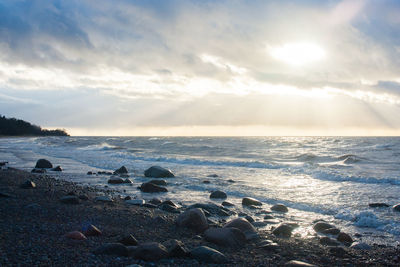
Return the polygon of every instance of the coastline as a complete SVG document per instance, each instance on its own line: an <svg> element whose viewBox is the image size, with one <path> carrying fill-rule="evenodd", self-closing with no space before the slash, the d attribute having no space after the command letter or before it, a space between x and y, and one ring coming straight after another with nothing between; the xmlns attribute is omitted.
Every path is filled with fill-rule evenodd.
<svg viewBox="0 0 400 267"><path fill-rule="evenodd" d="M295 237L284 238L276 237L268 230L258 230L258 238L248 241L239 248L221 246L204 240L203 235L199 235L188 228L178 227L175 222L179 214L167 212L155 207L146 207L126 204L124 200L116 198L112 203L94 202L95 196L107 194L109 189L100 189L55 179L48 175L35 174L10 168L5 170L0 170L0 193L9 194L9 197L0 197L1 204L0 237L1 266L29 265L54 266L127 266L133 264L146 265L150 263L133 257L110 255L96 255L92 253L102 244L116 242L131 233L140 243L151 242L164 243L172 239L180 240L188 250L201 246L207 246L215 249L226 255L229 261L223 266L283 266L293 259L320 266L395 266L399 264L399 248L386 246L375 246L368 250L360 250L342 246L338 249L322 245L318 237L307 239ZM72 231L79 231L87 224L93 224L102 231L102 235L88 238L82 241L71 240L64 235ZM170 257L156 261L157 266L202 266L208 264L189 257L182 258ZM77 205L61 204L60 199L69 194L88 197ZM25 189L19 187L25 180L32 180L37 188ZM270 240L277 244L275 248L260 246L266 240ZM222 219L215 223L217 228L225 223Z"/></svg>

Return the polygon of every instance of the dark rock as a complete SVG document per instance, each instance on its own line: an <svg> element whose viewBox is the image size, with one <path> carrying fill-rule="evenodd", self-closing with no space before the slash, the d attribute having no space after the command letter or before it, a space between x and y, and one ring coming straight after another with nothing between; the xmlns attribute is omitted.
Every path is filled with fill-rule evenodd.
<svg viewBox="0 0 400 267"><path fill-rule="evenodd" d="M152 183L156 185L163 186L167 186L167 184L166 180L161 179L159 180L152 180L148 182L151 183Z"/></svg>
<svg viewBox="0 0 400 267"><path fill-rule="evenodd" d="M174 257L178 258L187 257L189 254L189 252L182 242L178 240L174 239L171 239L167 241L162 244L167 248L168 253L170 257Z"/></svg>
<svg viewBox="0 0 400 267"><path fill-rule="evenodd" d="M226 207L229 207L236 206L232 203L227 201L223 201L222 204L222 205Z"/></svg>
<svg viewBox="0 0 400 267"><path fill-rule="evenodd" d="M290 237L293 230L294 229L293 226L286 224L282 224L280 225L271 232L276 236L281 237Z"/></svg>
<svg viewBox="0 0 400 267"><path fill-rule="evenodd" d="M329 246L338 246L339 244L340 243L335 240L328 237L322 237L320 238L320 242L322 245Z"/></svg>
<svg viewBox="0 0 400 267"><path fill-rule="evenodd" d="M400 204L395 205L393 206L393 210L396 211L400 212Z"/></svg>
<svg viewBox="0 0 400 267"><path fill-rule="evenodd" d="M195 248L190 251L190 256L198 261L202 263L214 263L218 264L227 263L229 262L226 256L220 252L214 249L210 248L206 246L200 246Z"/></svg>
<svg viewBox="0 0 400 267"><path fill-rule="evenodd" d="M132 184L132 181L129 179L127 177L124 181L125 184Z"/></svg>
<svg viewBox="0 0 400 267"><path fill-rule="evenodd" d="M337 239L340 242L346 244L350 244L354 242L350 235L349 235L346 233L341 232L341 233L338 234Z"/></svg>
<svg viewBox="0 0 400 267"><path fill-rule="evenodd" d="M162 203L163 202L159 199L157 198L153 198L148 202L155 205L158 205Z"/></svg>
<svg viewBox="0 0 400 267"><path fill-rule="evenodd" d="M151 193L160 192L168 192L168 190L164 187L159 186L152 183L146 182L148 183L144 183L140 186L140 190L143 192Z"/></svg>
<svg viewBox="0 0 400 267"><path fill-rule="evenodd" d="M32 181L30 180L28 180L26 181L20 185L20 188L27 189L36 188L36 184Z"/></svg>
<svg viewBox="0 0 400 267"><path fill-rule="evenodd" d="M202 209L196 208L187 210L186 211L179 215L176 221L177 225L181 227L186 227L195 231L196 232L200 233L204 231L208 228L208 223L206 218Z"/></svg>
<svg viewBox="0 0 400 267"><path fill-rule="evenodd" d="M224 228L236 228L242 231L246 236L246 238L247 238L252 235L252 234L257 232L253 225L247 220L243 218L236 218L228 222L224 225Z"/></svg>
<svg viewBox="0 0 400 267"><path fill-rule="evenodd" d="M39 169L35 168L31 170L31 173L38 173L42 174L47 172L46 169Z"/></svg>
<svg viewBox="0 0 400 267"><path fill-rule="evenodd" d="M124 200L131 200L132 199L131 196L128 196L124 197Z"/></svg>
<svg viewBox="0 0 400 267"><path fill-rule="evenodd" d="M211 228L207 229L204 233L204 236L206 241L214 243L218 245L232 247L243 247L246 242L246 237L242 231L236 228L228 227L224 227L226 228Z"/></svg>
<svg viewBox="0 0 400 267"><path fill-rule="evenodd" d="M123 184L124 182L124 180L122 178L118 177L111 177L108 181L109 184Z"/></svg>
<svg viewBox="0 0 400 267"><path fill-rule="evenodd" d="M120 168L114 171L114 174L127 174L128 172L127 168L125 166L121 166Z"/></svg>
<svg viewBox="0 0 400 267"><path fill-rule="evenodd" d="M162 210L172 213L180 213L179 209L175 206L174 206L167 204L162 204L158 207Z"/></svg>
<svg viewBox="0 0 400 267"><path fill-rule="evenodd" d="M102 245L92 252L97 255L111 255L124 256L128 256L128 251L127 247L120 243L107 243Z"/></svg>
<svg viewBox="0 0 400 267"><path fill-rule="evenodd" d="M203 183L206 184L210 184L210 181L208 180L204 180Z"/></svg>
<svg viewBox="0 0 400 267"><path fill-rule="evenodd" d="M218 190L217 191L213 191L210 195L210 198L224 199L227 198L227 194L225 192Z"/></svg>
<svg viewBox="0 0 400 267"><path fill-rule="evenodd" d="M288 208L285 205L281 204L277 204L271 207L272 212L273 211L282 212L288 212Z"/></svg>
<svg viewBox="0 0 400 267"><path fill-rule="evenodd" d="M219 216L223 217L227 217L231 215L230 213L222 209L220 209L217 214Z"/></svg>
<svg viewBox="0 0 400 267"><path fill-rule="evenodd" d="M189 209L196 208L200 208L209 212L213 215L219 215L221 209L227 212L229 212L229 210L221 205L217 205L214 203L198 203L191 205L187 208Z"/></svg>
<svg viewBox="0 0 400 267"><path fill-rule="evenodd" d="M36 164L35 167L36 168L53 168L53 166L50 161L49 161L45 159L39 159Z"/></svg>
<svg viewBox="0 0 400 267"><path fill-rule="evenodd" d="M369 203L369 207L373 208L382 207L388 207L391 206L385 203Z"/></svg>
<svg viewBox="0 0 400 267"><path fill-rule="evenodd" d="M231 183L235 183L235 181L231 179L228 179L230 180L226 180Z"/></svg>
<svg viewBox="0 0 400 267"><path fill-rule="evenodd" d="M85 227L86 229L82 232L86 235L84 236L101 236L102 234L102 232L95 226L91 224L87 227Z"/></svg>
<svg viewBox="0 0 400 267"><path fill-rule="evenodd" d="M329 229L325 229L321 231L321 233L326 234L332 235L336 235L340 233L340 230L336 228L327 228Z"/></svg>
<svg viewBox="0 0 400 267"><path fill-rule="evenodd" d="M88 171L87 174L88 175L92 175L95 174L91 171Z"/></svg>
<svg viewBox="0 0 400 267"><path fill-rule="evenodd" d="M161 259L169 257L168 256L168 252L166 248L162 245L156 242L147 242L149 243L144 243L135 248L132 256L137 259L140 259L146 261L157 261Z"/></svg>
<svg viewBox="0 0 400 267"><path fill-rule="evenodd" d="M62 170L61 166L56 166L56 167L51 169L51 171L54 171L61 172Z"/></svg>
<svg viewBox="0 0 400 267"><path fill-rule="evenodd" d="M266 214L264 217L265 220L274 219L274 217L272 215Z"/></svg>
<svg viewBox="0 0 400 267"><path fill-rule="evenodd" d="M87 238L84 234L78 231L71 231L73 232L69 232L64 236L70 239L79 240L86 240Z"/></svg>
<svg viewBox="0 0 400 267"><path fill-rule="evenodd" d="M245 219L251 223L253 223L255 221L251 216L247 215L246 217L245 215Z"/></svg>
<svg viewBox="0 0 400 267"><path fill-rule="evenodd" d="M160 204L164 204L172 206L178 208L178 205L177 205L173 202L170 200L166 200L164 201Z"/></svg>
<svg viewBox="0 0 400 267"><path fill-rule="evenodd" d="M76 196L67 195L67 196L62 197L60 198L60 202L66 204L79 204L80 202L79 198Z"/></svg>
<svg viewBox="0 0 400 267"><path fill-rule="evenodd" d="M215 178L220 177L216 174L210 174L212 175L207 175L207 177L210 177Z"/></svg>
<svg viewBox="0 0 400 267"><path fill-rule="evenodd" d="M261 202L253 198L247 197L246 197L242 199L242 205L247 206L261 206L262 204Z"/></svg>
<svg viewBox="0 0 400 267"><path fill-rule="evenodd" d="M173 173L169 170L161 167L159 166L152 166L144 172L144 175L147 177L160 178L168 178L175 177Z"/></svg>
<svg viewBox="0 0 400 267"><path fill-rule="evenodd" d="M120 243L126 246L135 246L139 243L138 242L135 237L131 234L129 235L124 237L120 240L117 242Z"/></svg>
<svg viewBox="0 0 400 267"><path fill-rule="evenodd" d="M313 229L317 232L320 232L327 229L334 228L335 228L334 226L325 222L318 222L313 225Z"/></svg>
<svg viewBox="0 0 400 267"><path fill-rule="evenodd" d="M318 267L315 265L304 262L296 260L292 260L290 261L286 263L285 262L285 266L296 267Z"/></svg>

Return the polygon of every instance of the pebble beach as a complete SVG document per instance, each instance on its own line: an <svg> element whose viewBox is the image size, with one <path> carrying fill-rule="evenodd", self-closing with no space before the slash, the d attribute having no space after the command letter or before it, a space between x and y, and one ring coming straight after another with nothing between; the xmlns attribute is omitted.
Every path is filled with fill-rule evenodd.
<svg viewBox="0 0 400 267"><path fill-rule="evenodd" d="M399 266L399 247L383 245L367 245L344 242L330 227L331 233L321 234L319 229L314 225L315 233L314 237L305 239L290 233L297 225L283 224L260 230L250 217L243 214L229 214L229 209L223 206L219 207L227 213L208 219L211 209L208 203L199 203L195 206L186 206L171 202L154 193L154 198L141 201L132 197L118 197L118 187L101 189L57 179L46 173L31 173L9 167L0 170L0 262L0 266L202 266L206 265L239 266ZM273 212L259 208L257 212L265 212L266 216L273 216ZM323 226L324 222L314 222Z"/></svg>

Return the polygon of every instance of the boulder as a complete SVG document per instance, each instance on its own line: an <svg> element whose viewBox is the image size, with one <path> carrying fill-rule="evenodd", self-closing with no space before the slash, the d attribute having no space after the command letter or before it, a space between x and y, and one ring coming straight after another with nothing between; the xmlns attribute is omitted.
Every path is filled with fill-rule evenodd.
<svg viewBox="0 0 400 267"><path fill-rule="evenodd" d="M131 200L126 200L125 203L128 204L132 205L136 205L140 206L145 204L145 201L142 199L129 199Z"/></svg>
<svg viewBox="0 0 400 267"><path fill-rule="evenodd" d="M327 246L336 246L340 245L339 242L338 242L335 240L328 237L321 237L320 240L320 244Z"/></svg>
<svg viewBox="0 0 400 267"><path fill-rule="evenodd" d="M119 177L111 177L108 181L109 184L120 184L125 183L124 179L123 179Z"/></svg>
<svg viewBox="0 0 400 267"><path fill-rule="evenodd" d="M215 190L217 191L213 191L210 195L210 198L223 199L227 198L227 194L224 192L219 190Z"/></svg>
<svg viewBox="0 0 400 267"><path fill-rule="evenodd" d="M114 174L127 174L128 172L127 168L125 166L121 166L120 168L114 171Z"/></svg>
<svg viewBox="0 0 400 267"><path fill-rule="evenodd" d="M135 237L131 234L129 235L124 237L120 240L117 242L120 243L126 246L134 246L138 245L138 242Z"/></svg>
<svg viewBox="0 0 400 267"><path fill-rule="evenodd" d="M170 178L175 177L173 173L169 170L161 167L159 166L153 166L146 170L145 170L144 174L146 177L161 178Z"/></svg>
<svg viewBox="0 0 400 267"><path fill-rule="evenodd" d="M328 223L324 222L320 222L322 221L318 222L313 225L313 229L317 232L322 232L324 230L332 228L336 228L334 226Z"/></svg>
<svg viewBox="0 0 400 267"><path fill-rule="evenodd" d="M20 188L27 189L36 188L36 184L32 181L30 180L28 180L26 181L20 185Z"/></svg>
<svg viewBox="0 0 400 267"><path fill-rule="evenodd" d="M274 205L270 208L272 211L283 212L288 212L288 209L285 205L281 204L277 204L275 205Z"/></svg>
<svg viewBox="0 0 400 267"><path fill-rule="evenodd" d="M354 242L350 235L349 235L346 233L340 232L337 237L337 240L342 243L346 244L350 244Z"/></svg>
<svg viewBox="0 0 400 267"><path fill-rule="evenodd" d="M71 231L73 232L69 232L64 236L70 239L79 240L86 240L87 238L84 234L78 231Z"/></svg>
<svg viewBox="0 0 400 267"><path fill-rule="evenodd" d="M179 240L173 239L171 239L163 243L163 244L167 249L169 256L170 257L174 257L178 258L183 257L187 257L189 254L189 252L182 242Z"/></svg>
<svg viewBox="0 0 400 267"><path fill-rule="evenodd" d="M54 171L61 172L62 170L61 166L56 166L56 167L51 169L51 171Z"/></svg>
<svg viewBox="0 0 400 267"><path fill-rule="evenodd" d="M202 263L213 263L220 264L227 263L229 262L226 256L217 250L211 248L206 246L200 246L195 248L190 251L190 256L198 261Z"/></svg>
<svg viewBox="0 0 400 267"><path fill-rule="evenodd" d="M207 229L204 233L204 237L206 241L214 243L218 245L230 247L243 247L246 242L246 237L242 231L236 228L228 227L224 227L226 228L211 228Z"/></svg>
<svg viewBox="0 0 400 267"><path fill-rule="evenodd" d="M236 228L240 230L247 236L250 234L256 233L257 231L253 225L247 220L243 218L237 218L227 222L224 226L224 228Z"/></svg>
<svg viewBox="0 0 400 267"><path fill-rule="evenodd" d="M294 229L293 226L292 226L288 224L282 224L280 225L271 232L276 236L281 237L290 237L293 230Z"/></svg>
<svg viewBox="0 0 400 267"><path fill-rule="evenodd" d="M91 224L89 226L85 227L84 231L82 232L86 235L84 236L101 236L102 234L102 232L95 226Z"/></svg>
<svg viewBox="0 0 400 267"><path fill-rule="evenodd" d="M102 245L93 251L94 254L99 255L111 255L124 256L128 256L128 251L127 247L120 243L107 243Z"/></svg>
<svg viewBox="0 0 400 267"><path fill-rule="evenodd" d="M181 227L186 227L195 231L196 232L201 233L204 231L208 228L208 223L204 213L202 209L198 208L197 208L187 210L186 211L179 215L176 221L177 225Z"/></svg>
<svg viewBox="0 0 400 267"><path fill-rule="evenodd" d="M60 198L60 202L66 204L79 204L80 202L79 198L76 196L70 195L65 196Z"/></svg>
<svg viewBox="0 0 400 267"><path fill-rule="evenodd" d="M374 208L384 207L388 207L391 206L385 203L369 203L369 207Z"/></svg>
<svg viewBox="0 0 400 267"><path fill-rule="evenodd" d="M164 187L159 186L149 182L145 183L142 183L141 187L140 185L140 190L143 192L149 193L164 192L168 192L168 190Z"/></svg>
<svg viewBox="0 0 400 267"><path fill-rule="evenodd" d="M232 203L227 201L223 201L222 204L222 205L226 207L229 207L236 206Z"/></svg>
<svg viewBox="0 0 400 267"><path fill-rule="evenodd" d="M340 230L336 228L327 228L329 229L325 229L320 232L324 234L334 235L338 235L340 232Z"/></svg>
<svg viewBox="0 0 400 267"><path fill-rule="evenodd" d="M317 267L316 265L310 264L309 263L296 260L292 260L285 263L285 266L296 267Z"/></svg>
<svg viewBox="0 0 400 267"><path fill-rule="evenodd" d="M167 186L167 184L166 180L161 179L157 180L154 179L154 180L149 181L149 183L152 183L156 185L163 186Z"/></svg>
<svg viewBox="0 0 400 267"><path fill-rule="evenodd" d="M50 161L49 161L45 159L39 159L36 163L35 168L40 168L38 169L45 168L53 168L53 166Z"/></svg>
<svg viewBox="0 0 400 267"><path fill-rule="evenodd" d="M400 204L397 204L393 206L393 210L396 211L400 212Z"/></svg>
<svg viewBox="0 0 400 267"><path fill-rule="evenodd" d="M149 243L144 243L136 247L131 255L132 256L137 259L140 259L146 261L157 261L161 259L169 257L168 256L168 252L166 248L162 245L156 242L147 242Z"/></svg>
<svg viewBox="0 0 400 267"><path fill-rule="evenodd" d="M262 203L256 199L248 197L246 197L242 199L242 205L247 206L262 206Z"/></svg>

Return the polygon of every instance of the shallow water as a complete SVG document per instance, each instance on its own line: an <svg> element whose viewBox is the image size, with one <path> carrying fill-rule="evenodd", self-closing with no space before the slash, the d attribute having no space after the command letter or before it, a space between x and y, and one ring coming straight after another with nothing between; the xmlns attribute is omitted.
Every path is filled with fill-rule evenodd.
<svg viewBox="0 0 400 267"><path fill-rule="evenodd" d="M290 213L283 215L275 215L280 221L295 221L301 225L297 233L307 237L311 221L322 218L332 222L345 231L362 234L361 240L368 243L398 244L400 237L400 213L393 212L391 208L369 208L368 203L383 202L393 205L400 202L400 138L372 137L258 137L251 138L197 137L44 137L42 138L0 138L0 160L9 161L11 166L30 170L40 156L47 158L57 165L61 165L64 170L60 177L82 183L103 186L107 184L108 176L87 176L86 171L115 170L124 164L131 173L131 178L134 182L133 186L119 185L112 188L120 188L130 195L148 199L153 195L138 192L136 186L148 179L143 177L143 171L153 165L160 165L171 169L177 177L169 180L168 193L159 194L160 198L167 198L187 204L210 201L208 191L219 189L228 193L228 200L238 205L237 211L241 211L240 198L247 196L255 197L265 203L265 208L276 203L282 203L289 207ZM249 211L245 211L259 219L263 219ZM206 177L211 174L218 174L216 178ZM209 180L211 184L204 184L203 180ZM227 182L234 179L235 183Z"/></svg>

